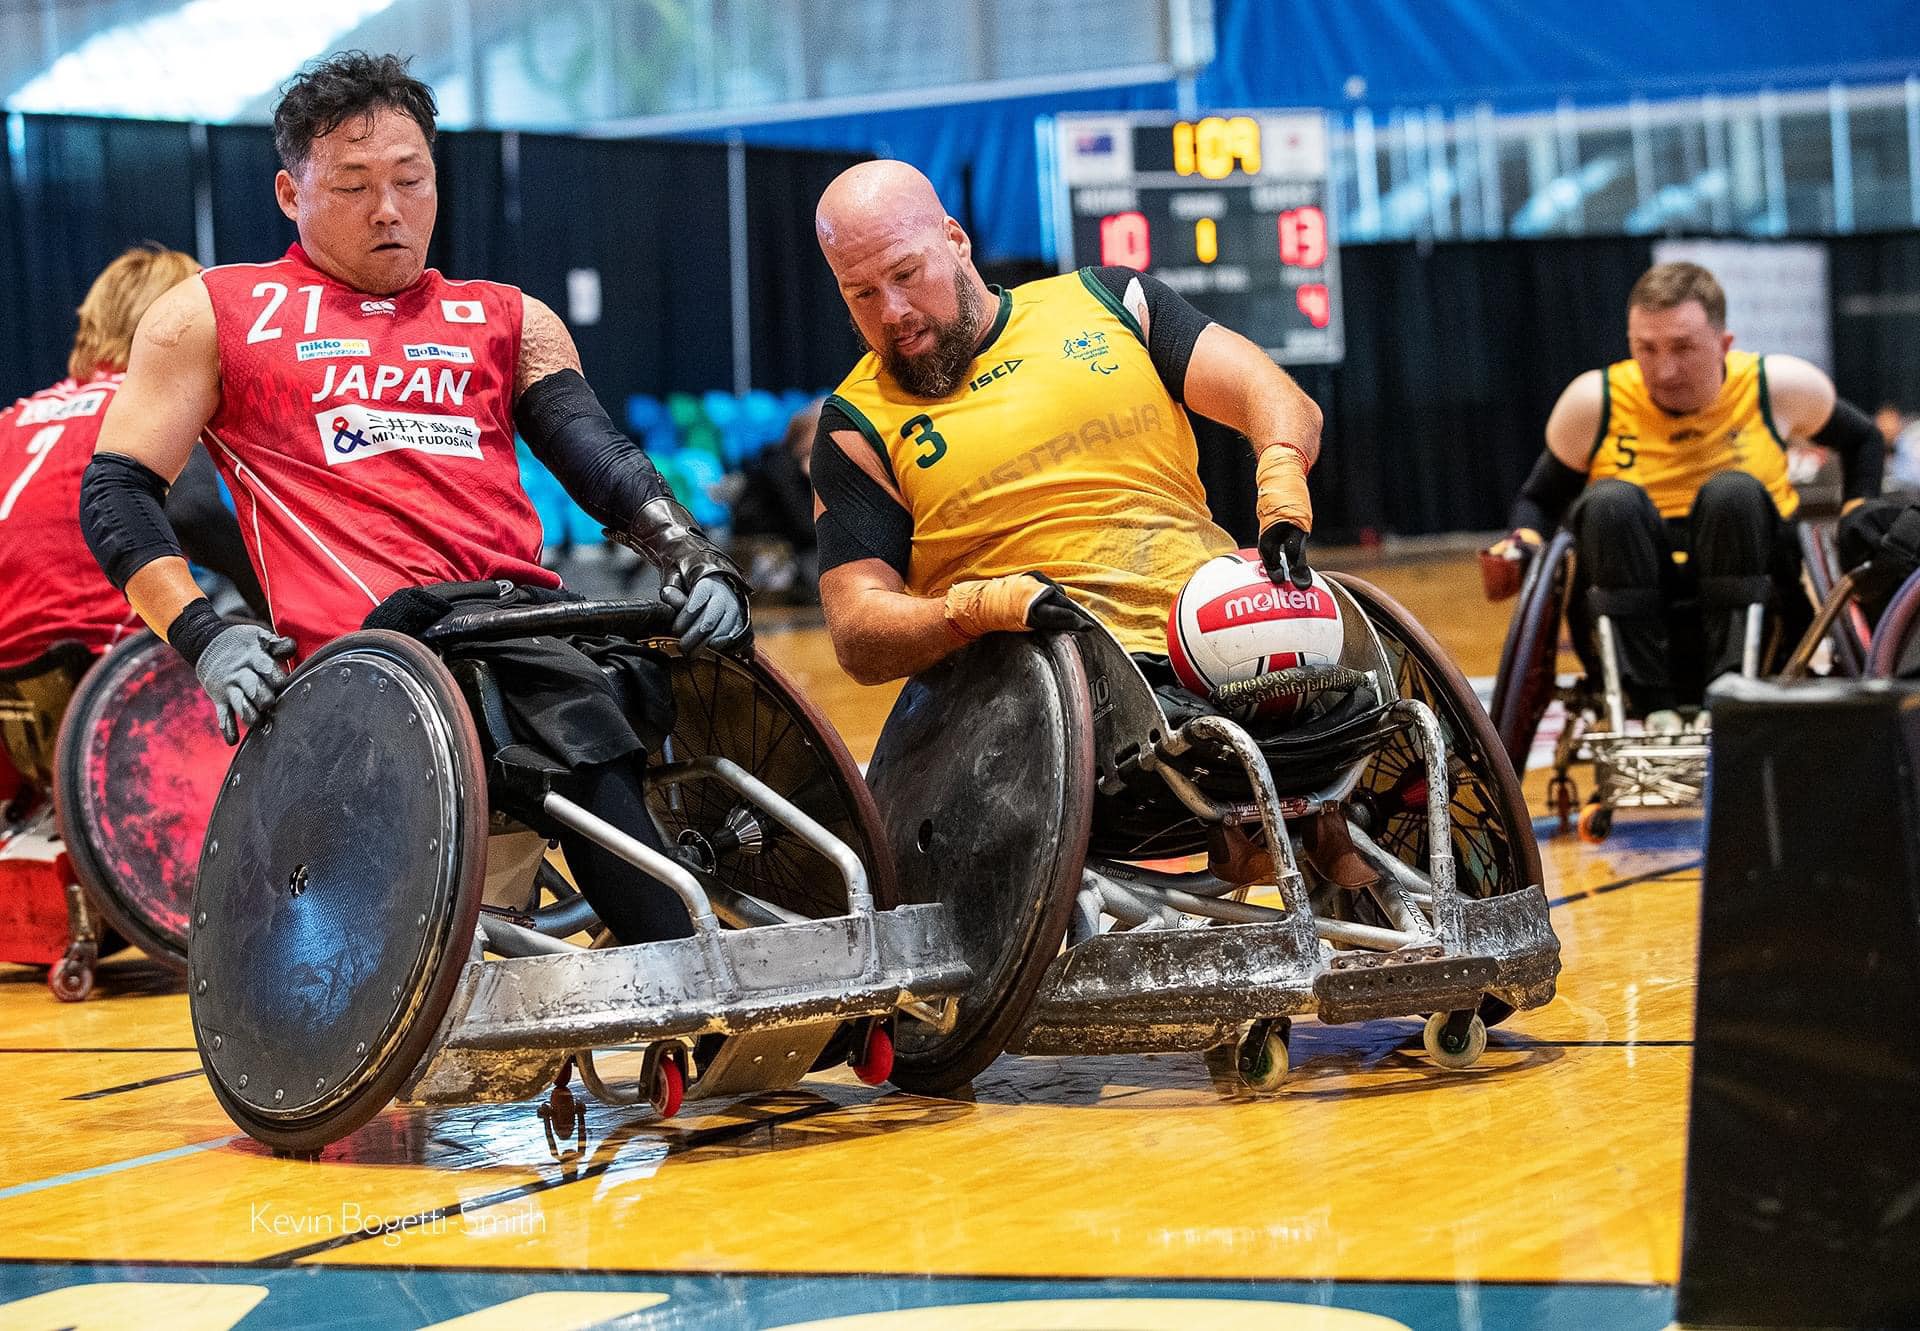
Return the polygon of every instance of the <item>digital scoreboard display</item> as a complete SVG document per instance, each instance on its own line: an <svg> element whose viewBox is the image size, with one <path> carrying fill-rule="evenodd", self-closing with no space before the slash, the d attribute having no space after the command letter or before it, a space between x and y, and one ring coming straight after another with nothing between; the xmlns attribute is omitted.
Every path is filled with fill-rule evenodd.
<svg viewBox="0 0 1920 1331"><path fill-rule="evenodd" d="M1063 272L1085 265L1123 265L1153 274L1186 297L1205 314L1256 342L1281 364L1337 364L1344 353L1337 249L1328 198L1326 124L1316 111L1208 115L1185 119L1163 112L1058 117L1053 130L1054 229Z"/></svg>

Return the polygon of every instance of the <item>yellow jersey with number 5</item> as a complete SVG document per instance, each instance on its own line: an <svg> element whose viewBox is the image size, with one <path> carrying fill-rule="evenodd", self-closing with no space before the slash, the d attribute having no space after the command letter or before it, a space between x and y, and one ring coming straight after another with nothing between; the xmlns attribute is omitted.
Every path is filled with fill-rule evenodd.
<svg viewBox="0 0 1920 1331"><path fill-rule="evenodd" d="M1605 371L1601 422L1588 469L1588 483L1614 477L1644 488L1663 518L1685 518L1706 481L1720 472L1740 469L1763 482L1783 519L1796 513L1800 501L1788 478L1786 444L1773 423L1763 356L1735 349L1726 356L1724 381L1716 397L1704 409L1683 415L1670 414L1652 402L1638 363L1630 359L1611 364Z"/></svg>
<svg viewBox="0 0 1920 1331"><path fill-rule="evenodd" d="M1038 571L1050 576L1109 628L1129 651L1165 654L1167 617L1174 598L1196 568L1236 545L1211 519L1197 469L1197 445L1186 411L1170 397L1148 354L1138 316L1085 271L1030 282L1003 293L996 323L958 390L939 400L908 395L869 352L831 397L884 460L913 521L907 591L938 597L956 582Z"/></svg>

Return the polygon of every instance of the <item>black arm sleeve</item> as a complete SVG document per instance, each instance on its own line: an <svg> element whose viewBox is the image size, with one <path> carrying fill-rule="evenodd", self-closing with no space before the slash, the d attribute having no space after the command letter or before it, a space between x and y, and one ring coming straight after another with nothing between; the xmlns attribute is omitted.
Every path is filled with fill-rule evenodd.
<svg viewBox="0 0 1920 1331"><path fill-rule="evenodd" d="M1512 506L1510 513L1510 527L1516 530L1524 526L1548 536L1557 527L1567 508L1586 485L1588 475L1561 462L1550 450L1543 450Z"/></svg>
<svg viewBox="0 0 1920 1331"><path fill-rule="evenodd" d="M1842 398L1837 398L1827 423L1811 437L1813 443L1832 450L1840 459L1843 478L1843 501L1858 497L1873 498L1880 494L1886 451L1886 445L1877 427L1863 411Z"/></svg>
<svg viewBox="0 0 1920 1331"><path fill-rule="evenodd" d="M859 434L858 427L829 402L822 410L812 455L811 480L820 505L815 521L820 571L870 558L882 559L904 579L908 576L913 531L912 516L900 503L844 453L832 436L836 432ZM869 447L863 438L858 447Z"/></svg>
<svg viewBox="0 0 1920 1331"><path fill-rule="evenodd" d="M215 466L203 447L196 444L186 465L166 495L164 512L190 560L231 581L252 613L263 621L270 617L263 590L244 547L238 522L221 498Z"/></svg>
<svg viewBox="0 0 1920 1331"><path fill-rule="evenodd" d="M135 459L115 453L98 453L91 459L83 475L80 499L80 518L83 537L111 583L122 591L131 577L148 563L167 557L183 557L183 551L163 507L168 488L162 477Z"/></svg>
<svg viewBox="0 0 1920 1331"><path fill-rule="evenodd" d="M1159 279L1123 266L1100 266L1087 270L1123 307L1129 304L1129 289L1136 285L1148 311L1145 323L1148 354L1173 401L1184 404L1184 383L1193 348L1200 334L1212 321Z"/></svg>
<svg viewBox="0 0 1920 1331"><path fill-rule="evenodd" d="M644 504L672 492L639 445L617 428L579 372L567 368L542 378L520 395L514 409L515 423L535 457L549 469L567 491L590 515L614 531L628 532Z"/></svg>

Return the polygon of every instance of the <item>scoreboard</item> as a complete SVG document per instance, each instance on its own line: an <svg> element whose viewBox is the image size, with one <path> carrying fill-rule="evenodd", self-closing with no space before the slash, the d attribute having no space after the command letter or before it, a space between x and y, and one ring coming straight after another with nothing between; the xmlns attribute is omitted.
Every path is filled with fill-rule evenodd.
<svg viewBox="0 0 1920 1331"><path fill-rule="evenodd" d="M1217 321L1249 337L1282 364L1337 364L1344 352L1337 248L1328 195L1326 121L1320 112L1267 111L1180 119L1168 112L1060 116L1052 125L1053 226L1063 272L1085 265L1123 265L1152 273Z"/></svg>

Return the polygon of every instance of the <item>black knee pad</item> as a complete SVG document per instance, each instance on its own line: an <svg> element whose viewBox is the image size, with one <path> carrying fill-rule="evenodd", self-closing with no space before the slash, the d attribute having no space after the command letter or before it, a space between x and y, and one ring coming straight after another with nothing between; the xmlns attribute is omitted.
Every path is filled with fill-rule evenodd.
<svg viewBox="0 0 1920 1331"><path fill-rule="evenodd" d="M1660 522L1659 513L1646 490L1630 482L1614 478L1607 478L1592 483L1580 497L1576 511L1576 525L1583 529L1590 520L1610 524L1622 522Z"/></svg>
<svg viewBox="0 0 1920 1331"><path fill-rule="evenodd" d="M1691 514L1697 520L1704 512L1728 510L1762 509L1771 516L1775 511L1773 500L1765 485L1756 477L1744 471L1724 471L1713 476L1702 486L1695 499Z"/></svg>

